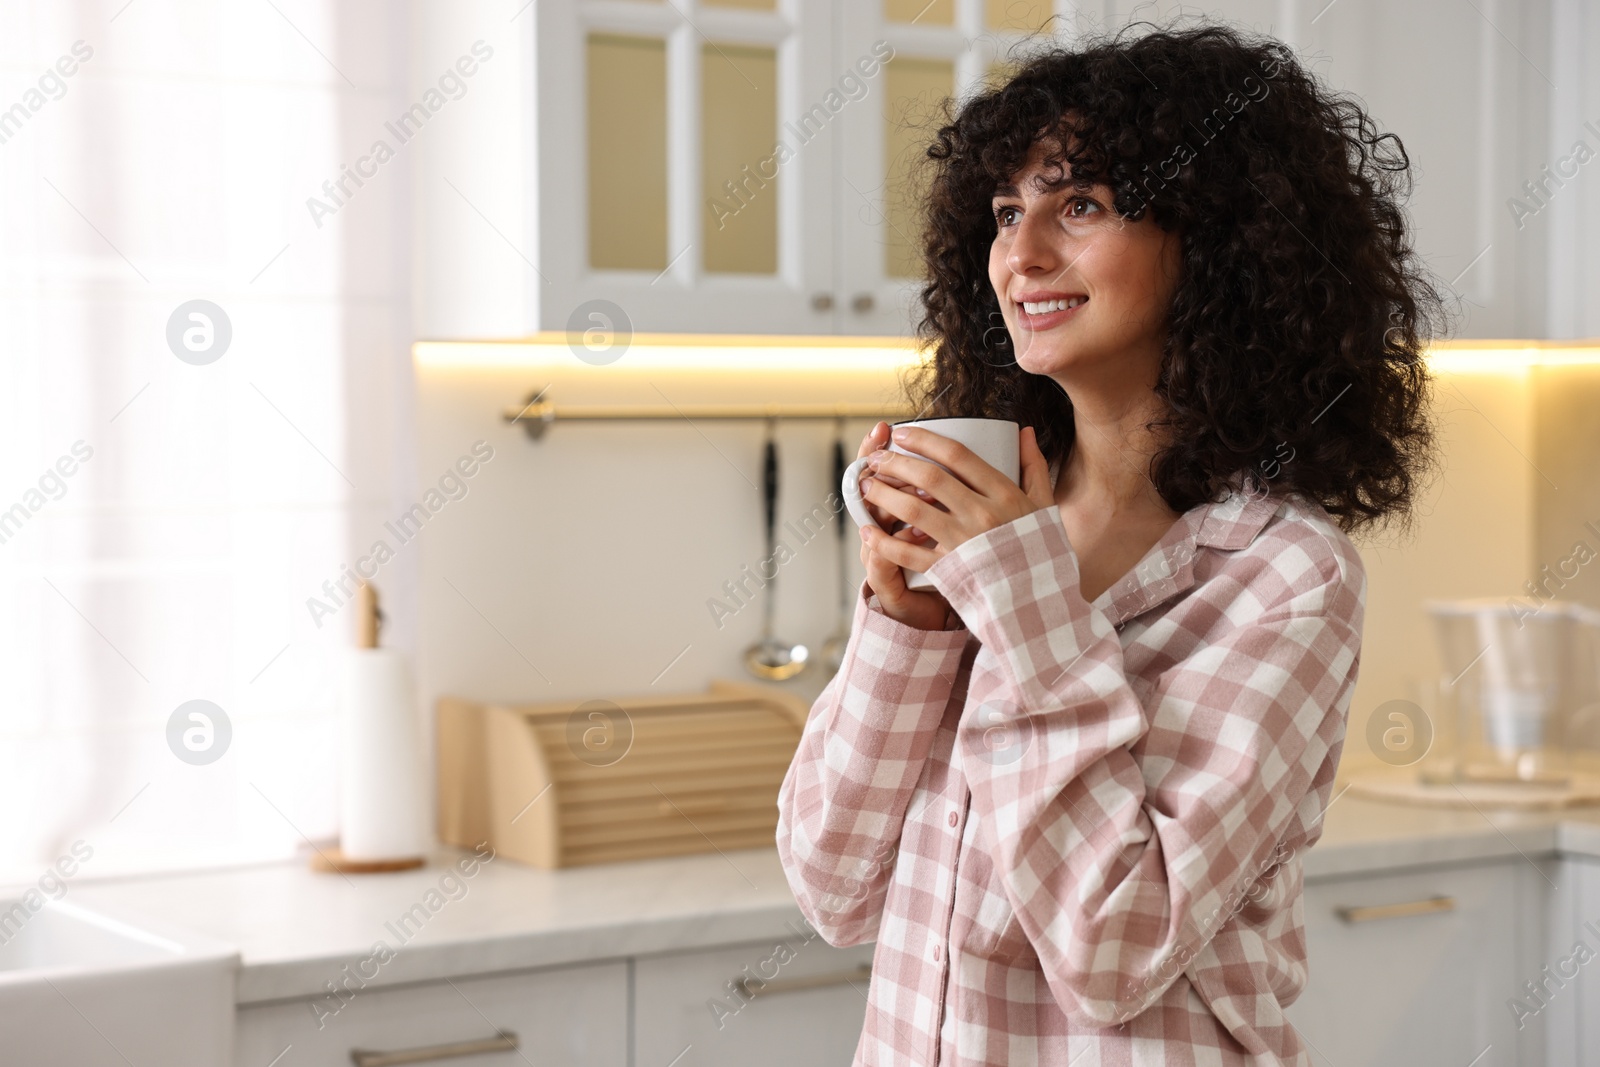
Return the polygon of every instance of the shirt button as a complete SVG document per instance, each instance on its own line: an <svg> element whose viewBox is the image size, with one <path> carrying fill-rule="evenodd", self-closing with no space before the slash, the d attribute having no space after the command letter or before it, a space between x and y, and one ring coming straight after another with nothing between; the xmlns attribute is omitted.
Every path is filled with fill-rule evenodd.
<svg viewBox="0 0 1600 1067"><path fill-rule="evenodd" d="M933 951L933 958L934 962L941 962L942 958L942 949L939 945L935 945Z"/></svg>
<svg viewBox="0 0 1600 1067"><path fill-rule="evenodd" d="M952 828L958 825L959 818L957 811L951 811L948 816L948 823Z"/></svg>

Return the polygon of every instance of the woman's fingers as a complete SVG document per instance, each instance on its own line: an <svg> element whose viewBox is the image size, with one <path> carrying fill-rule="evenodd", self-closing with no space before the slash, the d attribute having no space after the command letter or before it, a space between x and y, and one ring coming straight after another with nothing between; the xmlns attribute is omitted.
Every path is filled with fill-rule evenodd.
<svg viewBox="0 0 1600 1067"><path fill-rule="evenodd" d="M1010 479L961 443L921 427L901 426L893 430L892 439L895 444L946 469L944 477L952 476L965 487L984 496L997 496L1011 483Z"/></svg>
<svg viewBox="0 0 1600 1067"><path fill-rule="evenodd" d="M887 422L879 420L863 439L862 443L858 451L858 459L873 452L887 447L889 439L890 427Z"/></svg>
<svg viewBox="0 0 1600 1067"><path fill-rule="evenodd" d="M891 535L868 528L865 532L868 548L879 557L896 566L918 571L925 571L939 561L940 555L932 548L928 547L930 535L918 528L906 527Z"/></svg>
<svg viewBox="0 0 1600 1067"><path fill-rule="evenodd" d="M858 451L858 459L887 448L891 428L887 422L879 421L865 436ZM894 517L867 500L864 490L862 496L868 512L876 522L886 529L892 528L895 522ZM863 484L870 471L862 470L862 478Z"/></svg>
<svg viewBox="0 0 1600 1067"><path fill-rule="evenodd" d="M1019 432L1020 486L960 444L930 435L919 440L939 440L955 447L936 446L930 451L942 451L944 455L925 458L893 452L879 452L869 467L874 477L890 483L899 482L915 495L928 498L948 510L969 510L981 500L1002 504L1009 511L1024 499L1035 509L1052 504L1054 499L1048 459L1042 454L1033 427L1024 427ZM877 502L903 520L916 522L891 503L894 498L882 497ZM964 463L967 474L960 478L942 465Z"/></svg>
<svg viewBox="0 0 1600 1067"><path fill-rule="evenodd" d="M1054 486L1051 482L1048 461L1039 448L1036 431L1030 425L1021 431L1019 439L1019 449L1022 471L1022 489L1029 500L1041 507L1048 506L1054 503Z"/></svg>
<svg viewBox="0 0 1600 1067"><path fill-rule="evenodd" d="M888 425L880 423L862 444L870 460L860 481L861 496L882 529L894 531L898 523L914 526L948 548L1018 516L1053 504L1054 494L1048 459L1042 454L1034 427L1019 430L1019 485L962 444L918 427L897 427L891 432L895 445L915 454L868 448L883 441ZM923 570L914 563L901 564Z"/></svg>
<svg viewBox="0 0 1600 1067"><path fill-rule="evenodd" d="M918 528L937 540L948 538L953 517L933 500L916 495L913 487L896 489L877 477L862 480L862 496L895 519Z"/></svg>
<svg viewBox="0 0 1600 1067"><path fill-rule="evenodd" d="M902 602L909 591L905 583L905 577L900 565L890 560L877 550L869 535L864 534L862 542L862 559L868 584L886 605L897 605ZM891 536L880 532L879 537L884 540L892 540Z"/></svg>
<svg viewBox="0 0 1600 1067"><path fill-rule="evenodd" d="M866 568L868 584L877 596L885 614L903 623L925 630L943 629L949 616L949 604L938 592L913 590L906 585L905 568L924 571L935 561L933 553L917 545L926 541L926 535L908 528L893 535L884 534L880 531L863 530L862 558Z"/></svg>
<svg viewBox="0 0 1600 1067"><path fill-rule="evenodd" d="M903 489L913 495L922 495L951 507L967 502L976 494L959 479L935 463L916 457L894 452L881 452L866 469L876 478L881 478L894 488ZM916 494L917 489L922 490L922 494Z"/></svg>

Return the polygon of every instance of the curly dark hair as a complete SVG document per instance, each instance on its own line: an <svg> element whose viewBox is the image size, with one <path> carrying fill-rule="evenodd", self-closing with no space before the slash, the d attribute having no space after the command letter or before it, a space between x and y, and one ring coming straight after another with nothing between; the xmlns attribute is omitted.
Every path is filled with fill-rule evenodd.
<svg viewBox="0 0 1600 1067"><path fill-rule="evenodd" d="M1403 527L1435 459L1424 348L1447 325L1440 293L1413 248L1403 203L1410 190L1409 160L1398 137L1380 131L1358 100L1322 87L1282 43L1214 23L1178 29L1139 24L1067 47L1034 45L1011 77L944 111L944 123L926 151L923 251L927 274L918 333L935 358L905 383L913 405L933 415L988 416L1033 425L1046 457L1064 461L1075 435L1071 402L1055 380L1019 368L988 274L989 250L997 231L990 203L997 186L1010 181L1038 141L1048 145L1047 164L1069 166L1071 177L1109 185L1117 214L1133 221L1151 212L1156 225L1181 237L1182 275L1168 310L1165 345L1156 389L1166 413L1151 425L1162 445L1148 473L1166 504L1180 513L1238 487L1246 474L1273 493L1298 493L1319 503L1346 532L1393 520Z"/></svg>

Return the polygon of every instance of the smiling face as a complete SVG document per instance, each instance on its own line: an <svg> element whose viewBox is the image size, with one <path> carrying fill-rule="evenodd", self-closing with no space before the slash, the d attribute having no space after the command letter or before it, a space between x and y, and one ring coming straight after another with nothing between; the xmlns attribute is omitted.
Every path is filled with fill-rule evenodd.
<svg viewBox="0 0 1600 1067"><path fill-rule="evenodd" d="M1047 161L1056 146L1043 141L1036 143L1019 172L993 195L997 232L990 251L989 275L1021 368L1029 372L1051 376L1067 388L1090 380L1154 385L1159 367L1167 312L1180 275L1181 243L1178 234L1162 230L1148 213L1137 223L1121 217L1112 206L1111 188L1103 184L1073 183L1064 163L1058 166Z"/></svg>

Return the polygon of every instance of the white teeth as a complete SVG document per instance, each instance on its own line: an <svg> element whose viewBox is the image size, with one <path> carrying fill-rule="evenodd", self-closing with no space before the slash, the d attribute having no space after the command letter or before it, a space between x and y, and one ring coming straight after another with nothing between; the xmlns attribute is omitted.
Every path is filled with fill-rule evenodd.
<svg viewBox="0 0 1600 1067"><path fill-rule="evenodd" d="M1070 298L1036 302L1022 302L1027 314L1037 315L1077 307L1088 301L1086 296L1075 296Z"/></svg>

